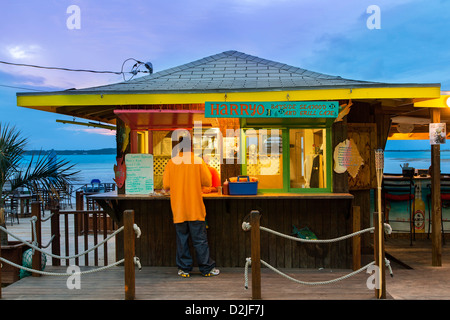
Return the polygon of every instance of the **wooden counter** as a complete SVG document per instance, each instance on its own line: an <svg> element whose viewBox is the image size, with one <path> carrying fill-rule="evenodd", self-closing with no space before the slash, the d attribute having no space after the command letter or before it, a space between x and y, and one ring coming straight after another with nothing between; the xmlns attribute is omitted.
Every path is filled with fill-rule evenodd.
<svg viewBox="0 0 450 320"><path fill-rule="evenodd" d="M242 223L251 210L258 210L262 213L261 226L286 234L292 235L293 225L300 229L306 226L321 239L335 238L352 232L351 208L353 196L347 193L289 194L276 193L251 196L231 196L212 194L204 194L204 201L207 213L208 237L212 257L216 262L218 267L244 267L246 258L250 256L250 233L242 230ZM176 243L169 196L118 195L113 192L89 196L98 202L120 226L124 210L131 209L135 211L135 222L140 228L142 232L141 238L136 240L136 254L144 266L176 266L175 261ZM329 244L307 244L288 240L266 232L261 232L261 258L272 265L279 268L351 268L351 239ZM116 250L118 260L123 256L122 234L117 235Z"/></svg>

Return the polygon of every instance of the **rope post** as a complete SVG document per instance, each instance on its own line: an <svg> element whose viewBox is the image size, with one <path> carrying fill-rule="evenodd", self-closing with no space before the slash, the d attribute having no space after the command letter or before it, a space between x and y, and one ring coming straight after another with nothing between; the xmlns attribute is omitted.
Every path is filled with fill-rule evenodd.
<svg viewBox="0 0 450 320"><path fill-rule="evenodd" d="M384 230L383 225L379 225L379 220L383 221L383 213L379 214L378 212L374 212L373 217L373 221L375 229L374 230L374 249L375 263L379 268L378 270L379 274L379 278L377 282L379 285L375 289L375 297L378 299L386 299L386 292L385 271L385 267L384 234Z"/></svg>
<svg viewBox="0 0 450 320"><path fill-rule="evenodd" d="M55 208L50 211L52 211L51 222L51 235L55 235L52 241L52 253L59 256L61 254L60 235L60 221L59 208ZM52 266L60 266L61 264L61 260L57 258L53 257L52 258Z"/></svg>
<svg viewBox="0 0 450 320"><path fill-rule="evenodd" d="M357 235L352 238L352 260L353 270L355 271L361 268L361 235ZM360 212L360 207L358 206L354 206L353 205L352 210L353 233L360 231L361 227Z"/></svg>
<svg viewBox="0 0 450 320"><path fill-rule="evenodd" d="M124 257L125 289L125 300L135 300L135 266L134 262L135 250L135 234L133 226L134 224L134 210L125 210L123 215L124 235Z"/></svg>
<svg viewBox="0 0 450 320"><path fill-rule="evenodd" d="M2 288L1 290L2 286L2 266L3 268L1 261L0 264L0 300L2 297ZM2 256L1 251L1 244L0 247L0 257Z"/></svg>
<svg viewBox="0 0 450 320"><path fill-rule="evenodd" d="M260 219L261 215L259 211L253 209L250 214L251 236L251 259L252 281L252 300L261 300L261 273L260 250Z"/></svg>
<svg viewBox="0 0 450 320"><path fill-rule="evenodd" d="M34 239L34 234L32 240L38 247L40 246L42 241L41 238L41 207L40 202L36 201L34 201L31 205L31 213L33 217L36 217L35 225L36 231L36 239ZM37 250L34 250L34 253L32 259L32 269L36 270L40 270L42 269L41 262L41 252ZM32 274L33 277L40 277L41 275L40 273L34 272Z"/></svg>

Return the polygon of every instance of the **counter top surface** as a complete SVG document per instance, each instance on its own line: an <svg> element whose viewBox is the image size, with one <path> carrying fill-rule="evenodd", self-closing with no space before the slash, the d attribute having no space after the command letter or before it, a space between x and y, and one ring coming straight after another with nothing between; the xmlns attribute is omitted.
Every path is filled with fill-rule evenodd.
<svg viewBox="0 0 450 320"><path fill-rule="evenodd" d="M353 195L349 193L268 193L253 195L220 195L216 193L210 193L208 194L203 194L204 199L219 199L223 200L230 199L353 199ZM170 199L169 195L158 194L154 195L141 195L119 194L115 191L112 192L100 193L88 195L89 198L101 200L153 200Z"/></svg>

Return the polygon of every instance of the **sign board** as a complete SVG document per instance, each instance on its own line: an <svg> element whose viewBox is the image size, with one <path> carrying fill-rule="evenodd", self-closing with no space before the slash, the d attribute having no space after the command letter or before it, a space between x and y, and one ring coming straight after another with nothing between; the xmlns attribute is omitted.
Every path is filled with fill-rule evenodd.
<svg viewBox="0 0 450 320"><path fill-rule="evenodd" d="M444 123L430 123L429 126L429 132L430 144L433 145L445 144L446 142L446 124Z"/></svg>
<svg viewBox="0 0 450 320"><path fill-rule="evenodd" d="M125 157L126 172L125 189L125 194L150 194L154 192L153 169L153 155L149 154L126 154Z"/></svg>
<svg viewBox="0 0 450 320"><path fill-rule="evenodd" d="M246 118L250 117L267 118L335 118L338 116L339 108L339 103L336 101L287 101L282 102L205 102L205 118Z"/></svg>

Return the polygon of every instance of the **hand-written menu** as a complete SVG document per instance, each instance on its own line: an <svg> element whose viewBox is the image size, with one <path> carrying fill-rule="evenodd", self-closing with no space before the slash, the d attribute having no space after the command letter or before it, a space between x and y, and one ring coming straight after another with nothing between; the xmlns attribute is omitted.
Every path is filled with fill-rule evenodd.
<svg viewBox="0 0 450 320"><path fill-rule="evenodd" d="M125 193L128 194L149 194L154 192L153 171L153 155L147 154L126 154L125 158L126 170Z"/></svg>

